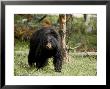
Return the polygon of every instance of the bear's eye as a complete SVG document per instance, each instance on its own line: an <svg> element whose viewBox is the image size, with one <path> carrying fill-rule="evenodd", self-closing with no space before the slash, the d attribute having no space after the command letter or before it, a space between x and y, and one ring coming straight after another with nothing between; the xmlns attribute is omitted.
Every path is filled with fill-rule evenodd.
<svg viewBox="0 0 110 89"><path fill-rule="evenodd" d="M49 42L45 40L42 42L46 43Z"/></svg>
<svg viewBox="0 0 110 89"><path fill-rule="evenodd" d="M52 41L52 39L49 39L48 42L51 43Z"/></svg>

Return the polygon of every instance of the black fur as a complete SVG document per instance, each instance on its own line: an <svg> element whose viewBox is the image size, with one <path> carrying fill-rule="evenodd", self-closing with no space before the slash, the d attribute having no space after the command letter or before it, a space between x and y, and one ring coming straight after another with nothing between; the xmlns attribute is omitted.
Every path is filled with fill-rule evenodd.
<svg viewBox="0 0 110 89"><path fill-rule="evenodd" d="M36 66L39 70L39 68L43 68L47 63L48 62L48 58L54 57L53 58L53 62L55 71L57 72L61 72L62 64L62 57L61 50L60 41L60 37L57 32L56 33L53 29L47 28L43 29L41 29L35 32L32 36L30 40L30 48L28 58L28 63L31 67L35 62L36 64ZM50 43L51 44L51 48L49 48L45 45L47 45L47 43Z"/></svg>

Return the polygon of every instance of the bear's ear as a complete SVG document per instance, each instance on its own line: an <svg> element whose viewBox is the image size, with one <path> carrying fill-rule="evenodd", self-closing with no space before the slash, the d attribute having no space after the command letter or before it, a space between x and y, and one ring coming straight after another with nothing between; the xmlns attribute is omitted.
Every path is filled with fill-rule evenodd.
<svg viewBox="0 0 110 89"><path fill-rule="evenodd" d="M59 32L55 31L57 30L51 29L50 30L51 32L49 33L53 36L58 40L60 40L60 37Z"/></svg>

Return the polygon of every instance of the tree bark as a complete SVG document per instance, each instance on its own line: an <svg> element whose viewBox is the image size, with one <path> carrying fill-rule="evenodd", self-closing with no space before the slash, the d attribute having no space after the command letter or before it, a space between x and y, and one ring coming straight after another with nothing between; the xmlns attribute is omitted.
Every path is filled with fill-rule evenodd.
<svg viewBox="0 0 110 89"><path fill-rule="evenodd" d="M68 57L67 52L66 48L67 50L66 43L66 15L64 14L60 14L59 17L60 28L59 33L61 37L61 44L63 56L64 61L67 62L68 62Z"/></svg>

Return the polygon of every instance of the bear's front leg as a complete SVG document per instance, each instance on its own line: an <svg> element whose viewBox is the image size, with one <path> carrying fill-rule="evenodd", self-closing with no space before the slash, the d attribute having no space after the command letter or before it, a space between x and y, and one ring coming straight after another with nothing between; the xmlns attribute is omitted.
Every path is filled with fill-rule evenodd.
<svg viewBox="0 0 110 89"><path fill-rule="evenodd" d="M42 68L47 65L48 61L48 58L44 57L41 53L39 53L35 56L36 62L36 68L38 69Z"/></svg>
<svg viewBox="0 0 110 89"><path fill-rule="evenodd" d="M55 54L53 62L55 71L57 72L61 72L62 66L62 56L60 51L56 51L58 52Z"/></svg>

